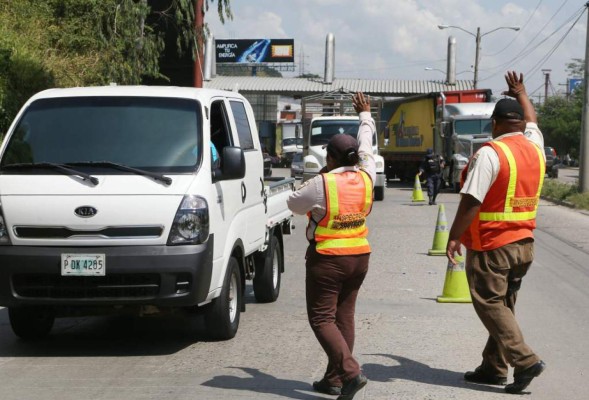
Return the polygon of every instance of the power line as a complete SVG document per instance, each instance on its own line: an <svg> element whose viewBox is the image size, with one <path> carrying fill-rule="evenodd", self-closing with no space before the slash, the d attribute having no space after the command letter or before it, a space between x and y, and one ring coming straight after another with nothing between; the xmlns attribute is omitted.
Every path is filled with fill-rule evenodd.
<svg viewBox="0 0 589 400"><path fill-rule="evenodd" d="M492 54L482 54L485 56L495 56L501 53L505 50L512 44L514 43L520 33L525 30L525 29L532 18L535 14L541 4L542 4L543 0L539 0L534 10L530 15L529 17L525 23L518 32L514 35L513 34L513 38L507 45L497 52Z"/></svg>
<svg viewBox="0 0 589 400"><path fill-rule="evenodd" d="M505 62L501 64L490 68L483 69L487 71L496 69L498 71L486 77L479 80L480 81L484 81L503 73L504 68L509 66L510 67L517 64L530 54L536 50L543 44L551 38L570 22L576 18L576 19L572 26L578 21L585 11L586 7L584 5L572 15L564 22L559 26L550 34L540 42L533 46L528 48L510 60ZM558 44L560 44L568 34L570 32L570 28L561 39ZM529 43L531 44L535 39L534 39Z"/></svg>
<svg viewBox="0 0 589 400"><path fill-rule="evenodd" d="M571 26L565 33L562 38L558 41L548 53L541 59L538 62L527 74L528 75L532 74L533 72L537 72L538 69L551 57L571 31L577 23L584 13L585 12L581 12L577 18Z"/></svg>

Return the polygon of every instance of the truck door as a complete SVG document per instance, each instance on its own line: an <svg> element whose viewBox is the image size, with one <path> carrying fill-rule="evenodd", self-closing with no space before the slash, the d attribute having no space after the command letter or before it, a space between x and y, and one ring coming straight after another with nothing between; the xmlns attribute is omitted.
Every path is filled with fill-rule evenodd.
<svg viewBox="0 0 589 400"><path fill-rule="evenodd" d="M223 264L224 258L225 245L230 236L243 237L245 230L236 220L238 214L241 208L241 203L237 199L241 190L241 179L213 181L212 195L212 203L210 207L210 222L211 232L215 234L214 259L215 267L214 272L223 270L219 266ZM220 167L222 163L223 147L236 145L237 141L231 125L226 100L220 97L211 99L209 107L210 112L209 119L209 134L204 133L205 146L210 146L206 142L208 137L215 148L220 158L217 163ZM213 150L211 146L210 157L204 157L210 160L211 169L215 167L213 157ZM213 281L221 284L223 276L214 276Z"/></svg>
<svg viewBox="0 0 589 400"><path fill-rule="evenodd" d="M263 157L258 138L253 113L251 106L240 99L234 98L229 101L234 120L233 122L240 146L244 152L247 167L246 174L242 181L240 201L241 211L246 213L246 224L247 229L245 246L248 253L263 243L265 232L266 220L264 200Z"/></svg>

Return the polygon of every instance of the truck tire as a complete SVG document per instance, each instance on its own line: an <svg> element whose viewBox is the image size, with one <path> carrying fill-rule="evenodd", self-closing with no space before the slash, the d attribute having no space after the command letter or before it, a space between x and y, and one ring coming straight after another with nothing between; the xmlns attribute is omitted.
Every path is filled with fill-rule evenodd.
<svg viewBox="0 0 589 400"><path fill-rule="evenodd" d="M34 340L43 338L49 334L53 326L55 318L54 314L50 310L40 307L9 307L9 319L13 332L19 337L26 340Z"/></svg>
<svg viewBox="0 0 589 400"><path fill-rule="evenodd" d="M254 294L257 302L262 303L268 303L276 301L279 296L281 280L281 273L283 269L283 265L284 261L279 239L275 235L271 235L270 243L266 251L256 257L255 264L255 275L253 281Z"/></svg>
<svg viewBox="0 0 589 400"><path fill-rule="evenodd" d="M384 200L384 187L382 186L375 186L374 189L374 201L380 201Z"/></svg>
<svg viewBox="0 0 589 400"><path fill-rule="evenodd" d="M226 274L220 296L212 301L205 313L205 320L207 332L211 339L218 340L227 340L234 337L238 329L243 300L240 273L238 262L235 257L231 257L229 261Z"/></svg>

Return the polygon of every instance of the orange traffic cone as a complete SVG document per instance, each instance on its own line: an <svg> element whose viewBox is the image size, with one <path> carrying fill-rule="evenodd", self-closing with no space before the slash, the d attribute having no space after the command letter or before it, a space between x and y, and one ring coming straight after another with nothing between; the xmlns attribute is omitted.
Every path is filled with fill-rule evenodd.
<svg viewBox="0 0 589 400"><path fill-rule="evenodd" d="M422 189L421 188L421 184L419 179L419 175L416 175L415 180L412 196L412 202L421 202L425 201L423 195Z"/></svg>
<svg viewBox="0 0 589 400"><path fill-rule="evenodd" d="M440 204L438 214L432 248L428 251L428 255L437 255L442 256L446 254L446 248L449 236L449 230L447 221L445 213L445 208L443 204Z"/></svg>
<svg viewBox="0 0 589 400"><path fill-rule="evenodd" d="M453 265L450 261L448 264L444 286L442 295L437 297L437 301L443 303L470 303L472 302L465 270L464 259L463 257L458 255L454 257L458 264Z"/></svg>

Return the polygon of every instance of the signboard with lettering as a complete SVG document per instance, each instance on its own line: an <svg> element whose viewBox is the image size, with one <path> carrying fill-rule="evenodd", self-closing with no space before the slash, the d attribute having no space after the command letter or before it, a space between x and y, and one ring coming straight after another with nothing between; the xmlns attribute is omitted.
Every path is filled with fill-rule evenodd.
<svg viewBox="0 0 589 400"><path fill-rule="evenodd" d="M268 63L294 63L294 39L218 39L215 41L216 57L216 63L245 63L249 64Z"/></svg>

